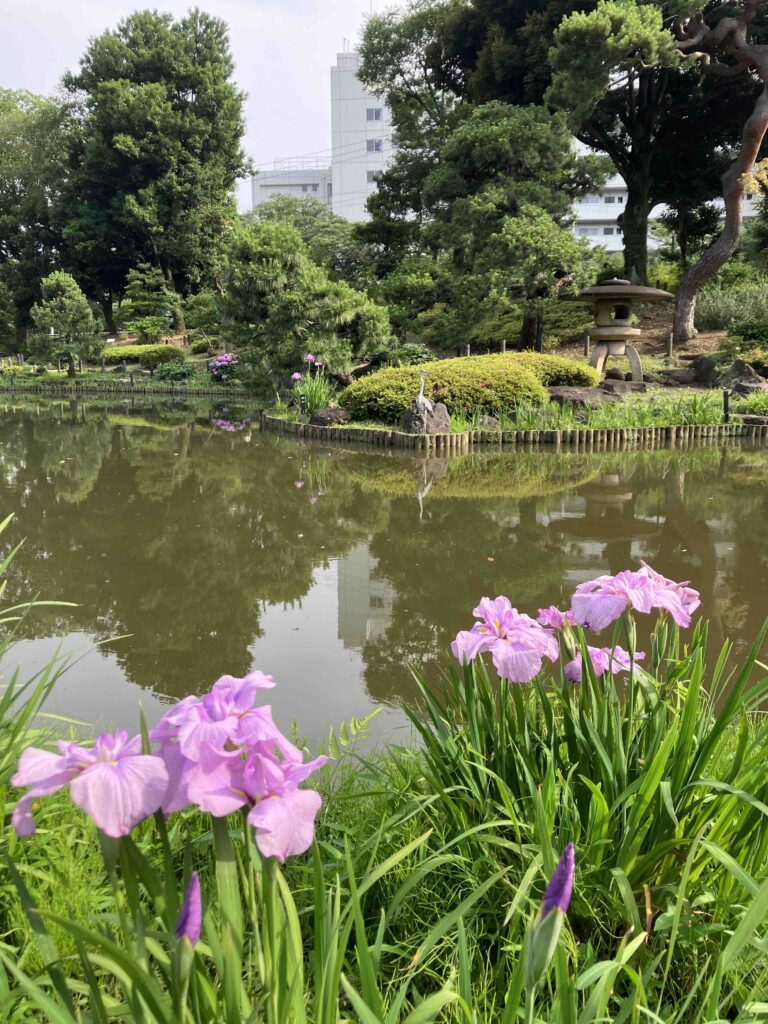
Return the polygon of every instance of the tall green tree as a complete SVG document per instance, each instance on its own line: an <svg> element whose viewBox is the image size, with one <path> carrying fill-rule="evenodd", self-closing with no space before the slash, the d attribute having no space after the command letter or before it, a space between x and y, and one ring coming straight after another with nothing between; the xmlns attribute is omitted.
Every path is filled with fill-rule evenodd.
<svg viewBox="0 0 768 1024"><path fill-rule="evenodd" d="M30 355L41 360L66 359L69 377L76 375L75 359L93 358L101 349L97 325L85 296L72 276L64 272L56 271L41 282L42 300L31 308L33 327L29 344Z"/></svg>
<svg viewBox="0 0 768 1024"><path fill-rule="evenodd" d="M129 15L117 28L92 39L76 74L65 75L64 84L79 107L79 128L71 140L66 188L62 206L65 240L79 274L102 304L110 329L114 328L113 304L122 291L129 268L144 260L162 271L169 289L185 292L212 275L220 259L225 231L235 218L233 191L238 178L246 174L247 164L241 145L244 128L242 106L244 97L231 80L234 69L225 22L194 9L180 19L150 10ZM176 307L176 329L184 329L180 305Z"/></svg>
<svg viewBox="0 0 768 1024"><path fill-rule="evenodd" d="M648 214L657 203L703 202L719 194L718 178L709 169L738 133L739 107L755 95L753 84L714 80L702 90L698 74L680 63L671 33L655 31L659 18L666 29L675 22L674 5L578 2L574 0L471 0L459 4L448 0L415 0L403 15L370 19L364 38L381 49L394 35L402 41L408 26L429 16L429 33L409 32L410 55L385 71L363 45L364 73L387 95L417 111L424 92L454 97L453 117L464 103L481 104L497 99L513 104L552 102L568 112L576 136L593 149L608 156L628 185L628 197L622 221L627 275L642 280L647 272ZM692 177L668 175L670 166L694 166L701 176L691 191ZM709 191L699 196L705 180Z"/></svg>
<svg viewBox="0 0 768 1024"><path fill-rule="evenodd" d="M513 301L522 301L524 312L520 342L531 348L538 336L542 301L582 281L594 270L591 252L586 243L577 241L569 229L572 200L599 185L606 170L602 158L580 157L574 152L566 118L536 106L514 106L496 101L476 107L449 136L424 184L421 203L430 216L423 230L423 242L435 258L449 261L452 273L448 289L447 313L453 321L454 343L466 339L472 322Z"/></svg>
<svg viewBox="0 0 768 1024"><path fill-rule="evenodd" d="M234 344L264 381L278 383L287 372L303 364L303 356L309 351L320 357L333 372L346 372L353 359L385 348L391 336L386 310L343 282L331 280L325 271L310 260L299 232L289 223L268 221L244 226L233 232L224 267L222 309L224 327Z"/></svg>
<svg viewBox="0 0 768 1024"><path fill-rule="evenodd" d="M22 332L28 327L30 309L40 296L40 279L60 266L60 240L52 219L52 208L63 181L66 138L70 124L65 107L56 101L26 92L0 89L0 272L13 300L15 325Z"/></svg>
<svg viewBox="0 0 768 1024"><path fill-rule="evenodd" d="M355 225L334 213L323 203L312 196L300 197L285 195L274 195L258 205L246 217L246 221L260 222L269 221L285 222L296 228L307 248L307 254L312 261L325 269L332 279L344 281L356 288L364 290L371 280L372 247L358 236Z"/></svg>

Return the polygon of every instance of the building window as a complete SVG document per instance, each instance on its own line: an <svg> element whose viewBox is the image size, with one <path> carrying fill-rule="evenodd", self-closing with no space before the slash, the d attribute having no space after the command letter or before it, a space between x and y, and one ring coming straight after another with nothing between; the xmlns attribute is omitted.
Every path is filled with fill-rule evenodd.
<svg viewBox="0 0 768 1024"><path fill-rule="evenodd" d="M378 153L383 151L383 139L368 139L366 144L367 148L367 152L371 153L375 152Z"/></svg>
<svg viewBox="0 0 768 1024"><path fill-rule="evenodd" d="M370 595L369 602L369 608L377 608L381 609L385 607L384 600L383 596L379 595Z"/></svg>
<svg viewBox="0 0 768 1024"><path fill-rule="evenodd" d="M382 108L367 108L366 113L366 118L368 122L382 121Z"/></svg>
<svg viewBox="0 0 768 1024"><path fill-rule="evenodd" d="M624 196L622 195L618 195L617 197L617 201L620 205L624 203Z"/></svg>
<svg viewBox="0 0 768 1024"><path fill-rule="evenodd" d="M589 205L598 204L601 202L601 198L599 195L589 194L582 197L581 202L584 204L591 204Z"/></svg>
<svg viewBox="0 0 768 1024"><path fill-rule="evenodd" d="M311 187L313 193L318 192L319 188L319 185L317 184L313 184Z"/></svg>
<svg viewBox="0 0 768 1024"><path fill-rule="evenodd" d="M615 202L615 196L613 195L604 195L603 198L605 203L608 204L614 204Z"/></svg>
<svg viewBox="0 0 768 1024"><path fill-rule="evenodd" d="M579 237L592 237L600 235L600 228L596 226L578 226L576 229L576 235Z"/></svg>
<svg viewBox="0 0 768 1024"><path fill-rule="evenodd" d="M377 181L381 178L382 172L381 170L367 170L367 182L370 183Z"/></svg>
<svg viewBox="0 0 768 1024"><path fill-rule="evenodd" d="M309 186L305 184L304 183L301 187L302 194L303 193L307 193L309 190Z"/></svg>
<svg viewBox="0 0 768 1024"><path fill-rule="evenodd" d="M614 233L614 228L612 227L604 227L603 230L603 235L613 235Z"/></svg>

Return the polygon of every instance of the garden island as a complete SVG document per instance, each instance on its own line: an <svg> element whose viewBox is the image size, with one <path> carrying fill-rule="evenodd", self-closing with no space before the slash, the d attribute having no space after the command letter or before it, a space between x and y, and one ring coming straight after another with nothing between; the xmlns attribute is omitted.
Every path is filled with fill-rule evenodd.
<svg viewBox="0 0 768 1024"><path fill-rule="evenodd" d="M0 88L0 791L3 799L0 1009L3 1021L63 1024L757 1024L768 1019L768 183L768 21L762 0L708 3L415 0L367 16L356 50L340 53L331 74L331 167L305 151L267 167L254 159L290 76L289 12L248 11L284 65L249 98L243 28L197 9L173 16L120 0L111 27L84 9L77 50L52 89ZM301 17L318 31L333 13L308 0ZM46 29L34 6L25 16L43 44Z"/></svg>

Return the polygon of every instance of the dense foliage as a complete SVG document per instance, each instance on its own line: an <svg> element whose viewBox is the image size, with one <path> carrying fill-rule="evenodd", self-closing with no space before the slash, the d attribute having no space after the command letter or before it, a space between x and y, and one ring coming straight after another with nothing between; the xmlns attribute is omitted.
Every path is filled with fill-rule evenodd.
<svg viewBox="0 0 768 1024"><path fill-rule="evenodd" d="M75 360L95 357L101 350L101 342L98 336L97 326L86 298L71 275L61 272L54 272L41 282L42 300L33 306L30 314L33 324L33 330L30 342L30 353L42 361L61 358L67 361L69 376L75 376Z"/></svg>
<svg viewBox="0 0 768 1024"><path fill-rule="evenodd" d="M307 349L311 348L329 368L337 372L347 370L354 359L386 347L390 334L387 311L344 282L332 280L322 268L311 261L298 230L286 222L265 221L242 226L232 233L224 262L222 310L227 334L261 380L275 382L301 364Z"/></svg>
<svg viewBox="0 0 768 1024"><path fill-rule="evenodd" d="M518 353L442 360L428 364L424 393L432 400L443 402L450 412L494 414L521 403L531 405L544 403L548 397L544 385L557 384L594 385L597 381L597 372L585 365L566 358L529 353ZM418 366L405 366L380 370L356 380L339 395L339 403L350 411L355 419L372 419L390 423L396 422L409 407L419 391L420 373Z"/></svg>
<svg viewBox="0 0 768 1024"><path fill-rule="evenodd" d="M145 345L118 345L107 347L103 353L103 358L106 364L118 365L122 362L137 362L146 367L152 367L166 363L183 362L185 358L182 350L170 344L149 344Z"/></svg>

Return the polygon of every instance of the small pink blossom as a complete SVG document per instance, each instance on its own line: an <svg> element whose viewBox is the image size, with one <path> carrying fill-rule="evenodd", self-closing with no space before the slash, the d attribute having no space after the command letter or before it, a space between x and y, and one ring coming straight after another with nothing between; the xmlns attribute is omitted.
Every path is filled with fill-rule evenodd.
<svg viewBox="0 0 768 1024"><path fill-rule="evenodd" d="M530 682L541 670L542 662L545 657L554 662L558 657L558 644L551 631L544 628L532 618L517 611L506 597L499 597L494 600L484 597L472 613L479 619L469 631L460 631L450 647L454 655L460 662L471 661L481 653L490 652L499 676L515 683Z"/></svg>
<svg viewBox="0 0 768 1024"><path fill-rule="evenodd" d="M654 607L652 583L647 575L629 570L625 570L614 576L605 575L578 585L572 599L572 611L576 622L594 631L598 632L620 617L627 609L634 609L646 614Z"/></svg>
<svg viewBox="0 0 768 1024"><path fill-rule="evenodd" d="M304 358L307 363L311 365L317 362L316 356L312 353L307 353Z"/></svg>
<svg viewBox="0 0 768 1024"><path fill-rule="evenodd" d="M302 374L299 372L295 372L291 375L291 379L296 382L302 380Z"/></svg>
<svg viewBox="0 0 768 1024"><path fill-rule="evenodd" d="M300 480L296 480L295 482L294 480L294 487L298 489L300 489L304 487L304 481Z"/></svg>
<svg viewBox="0 0 768 1024"><path fill-rule="evenodd" d="M547 608L541 608L538 613L537 620L540 624L555 630L561 630L567 625L574 625L575 621L574 616L572 611L568 610L564 612L560 610L554 605L551 605Z"/></svg>

